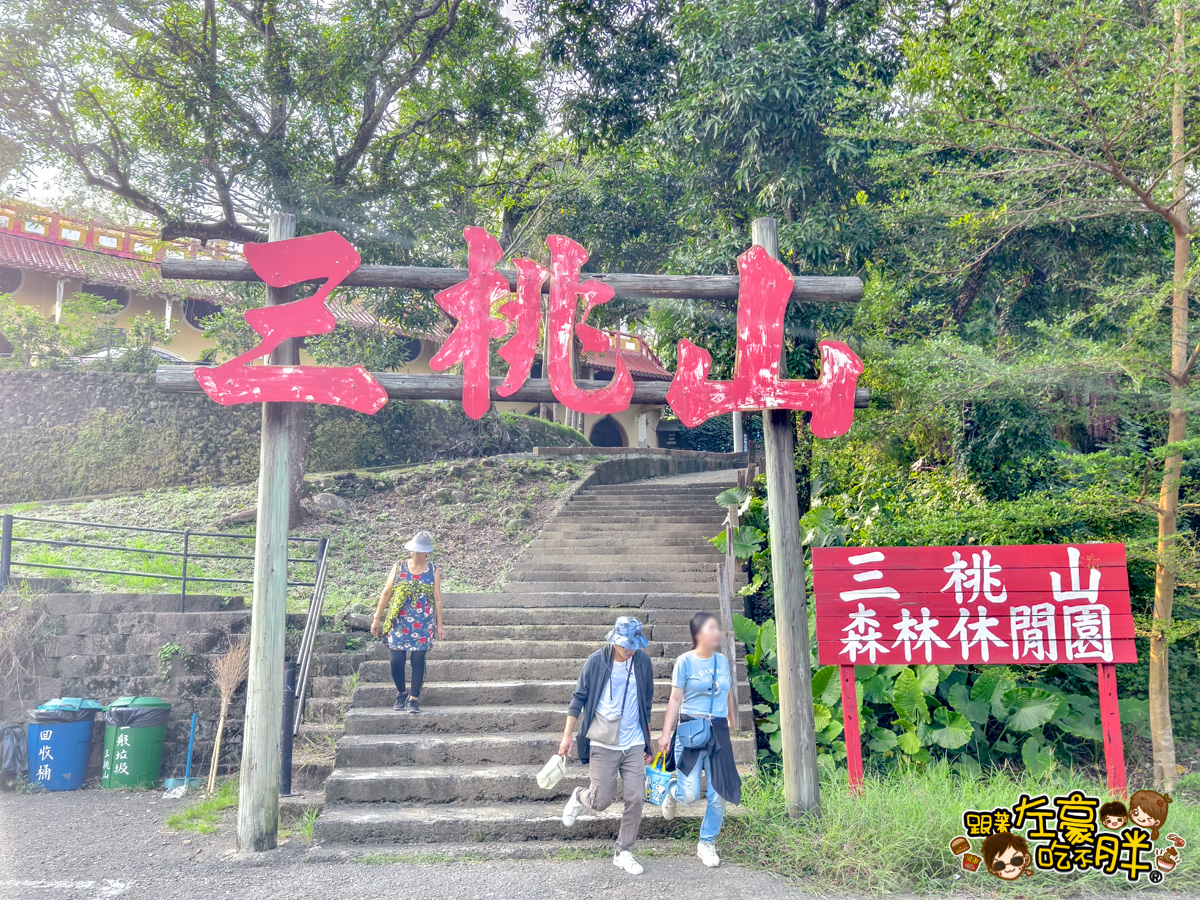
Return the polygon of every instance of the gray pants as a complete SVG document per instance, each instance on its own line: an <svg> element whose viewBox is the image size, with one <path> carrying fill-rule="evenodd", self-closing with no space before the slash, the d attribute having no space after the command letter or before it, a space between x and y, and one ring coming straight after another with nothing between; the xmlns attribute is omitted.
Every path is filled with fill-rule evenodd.
<svg viewBox="0 0 1200 900"><path fill-rule="evenodd" d="M598 812L606 809L616 800L618 774L622 782L624 806L618 838L619 851L631 850L636 840L645 800L645 767L643 746L639 745L624 752L592 745L590 753L589 769L590 785L578 795L578 799L587 809Z"/></svg>

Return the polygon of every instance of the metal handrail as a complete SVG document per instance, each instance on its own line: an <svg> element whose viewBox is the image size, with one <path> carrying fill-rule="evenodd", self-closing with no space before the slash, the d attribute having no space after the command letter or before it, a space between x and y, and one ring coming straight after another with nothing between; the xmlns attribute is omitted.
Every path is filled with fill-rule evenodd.
<svg viewBox="0 0 1200 900"><path fill-rule="evenodd" d="M192 551L190 545L193 538L233 540L254 540L254 533L226 533L87 522L5 514L0 519L0 591L10 583L13 568L111 575L150 579L180 584L180 612L186 612L188 584L253 584L253 578L233 578L196 575L188 572L189 561L201 559L253 561L254 555L234 553L227 554ZM149 556L163 556L181 560L181 575L26 561L13 558L13 545L37 545L60 548L75 547ZM177 536L181 538L181 550L133 547L90 541L16 536L13 530L17 522L147 534ZM318 587L327 552L327 539L311 537L289 537L289 542L317 545L317 555L313 557L288 557L288 564L311 565L317 567L313 580L288 580L287 587Z"/></svg>

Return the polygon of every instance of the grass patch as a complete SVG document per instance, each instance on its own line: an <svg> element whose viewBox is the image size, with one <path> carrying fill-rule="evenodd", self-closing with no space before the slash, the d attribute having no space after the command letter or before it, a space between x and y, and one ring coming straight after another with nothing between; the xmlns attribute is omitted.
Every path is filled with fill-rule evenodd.
<svg viewBox="0 0 1200 900"><path fill-rule="evenodd" d="M288 827L280 827L278 834L281 839L299 836L310 848L313 843L313 834L316 820L320 813L320 806L312 805L305 808L301 815L291 821Z"/></svg>
<svg viewBox="0 0 1200 900"><path fill-rule="evenodd" d="M330 577L324 611L332 616L342 610L371 611L390 567L404 554L402 544L418 529L432 532L439 548L434 560L443 567L443 589L448 592L496 590L522 547L538 531L576 483L598 462L508 458L441 462L372 472L311 477L314 490L332 490L351 503L347 511L326 515L319 512L291 533L293 537L330 538ZM68 578L74 591L179 592L180 582L155 576L180 576L182 539L179 535L124 533L91 527L17 521L17 537L43 539L46 544L21 544L13 562L15 574ZM173 488L91 501L27 503L0 509L37 518L240 534L253 532L253 525L222 525L223 520L256 504L253 484L222 487ZM203 556L188 560L189 593L247 596L250 585L190 580L205 578L251 579L253 560L214 558L223 554L250 555L253 542L193 536L188 549ZM289 610L306 611L312 589L292 586L288 594ZM288 570L292 581L312 581L313 565L296 562ZM293 558L312 558L314 544L291 544ZM128 572L120 575L71 571L60 566ZM117 546L145 552L129 553L76 543ZM52 568L21 568L22 561Z"/></svg>
<svg viewBox="0 0 1200 900"><path fill-rule="evenodd" d="M1076 788L1095 796L1108 796L1103 786L1065 771L1039 780L1022 774L990 773L971 780L951 773L947 766L931 766L925 769L895 773L883 778L868 778L861 796L851 796L846 779L822 780L820 822L806 823L785 819L781 779L770 776L746 780L743 801L750 815L728 820L720 841L721 853L727 861L769 870L813 892L987 896L1003 891L1005 898L1080 897L1141 891L1200 892L1200 855L1191 852L1191 843L1200 839L1200 804L1182 797L1171 805L1168 823L1157 846L1165 846L1165 832L1174 831L1190 841L1178 867L1156 886L1144 875L1133 885L1121 874L1110 878L1095 872L1062 875L1034 869L1034 876L1003 884L986 873L967 873L949 849L949 840L962 833L961 814L966 808L987 809L1012 806L1022 793L1056 795Z"/></svg>
<svg viewBox="0 0 1200 900"><path fill-rule="evenodd" d="M220 781L214 794L202 798L171 814L167 819L166 825L174 831L191 831L204 834L214 833L219 829L221 812L237 806L238 798L238 779L231 778Z"/></svg>

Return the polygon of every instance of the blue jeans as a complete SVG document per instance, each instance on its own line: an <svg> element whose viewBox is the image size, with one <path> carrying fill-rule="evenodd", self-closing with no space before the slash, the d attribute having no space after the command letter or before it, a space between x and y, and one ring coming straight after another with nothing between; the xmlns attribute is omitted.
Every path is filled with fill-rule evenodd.
<svg viewBox="0 0 1200 900"><path fill-rule="evenodd" d="M712 764L709 756L705 751L699 755L690 774L685 775L677 769L684 750L681 743L677 741L675 746L676 778L671 787L671 792L679 803L690 806L700 798L702 784L701 779L702 772L708 772L707 799L707 807L700 827L700 841L708 843L714 842L722 825L726 810L726 800L717 793L712 783Z"/></svg>

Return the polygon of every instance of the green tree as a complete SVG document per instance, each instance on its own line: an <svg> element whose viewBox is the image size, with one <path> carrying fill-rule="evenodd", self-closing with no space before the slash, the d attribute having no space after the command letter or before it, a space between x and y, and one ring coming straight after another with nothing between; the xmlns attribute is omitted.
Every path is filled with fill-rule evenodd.
<svg viewBox="0 0 1200 900"><path fill-rule="evenodd" d="M885 143L876 161L894 188L889 225L903 232L914 223L936 223L941 253L926 255L925 266L961 284L965 310L976 295L970 283L1009 242L1043 231L1072 232L1095 221L1152 232L1167 244L1172 266L1142 279L1111 279L1092 295L1090 306L1072 309L1055 320L1030 323L1044 333L1042 362L1122 378L1132 391L1156 381L1162 388L1149 391L1165 429L1159 449L1158 543L1149 692L1156 781L1169 786L1177 776L1168 695L1167 649L1178 568L1179 502L1194 368L1200 353L1189 346L1190 205L1195 191L1187 163L1200 146L1184 118L1184 100L1195 91L1195 71L1187 64L1194 43L1185 25L1191 2L1130 4L1114 0L1072 0L1031 11L1026 3L971 1L955 5L953 16L928 20L903 45L907 65L896 83L881 86L880 119L867 125L867 135Z"/></svg>

